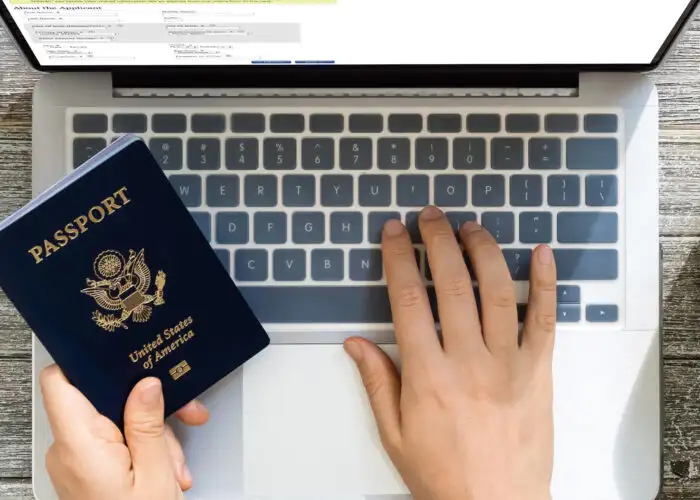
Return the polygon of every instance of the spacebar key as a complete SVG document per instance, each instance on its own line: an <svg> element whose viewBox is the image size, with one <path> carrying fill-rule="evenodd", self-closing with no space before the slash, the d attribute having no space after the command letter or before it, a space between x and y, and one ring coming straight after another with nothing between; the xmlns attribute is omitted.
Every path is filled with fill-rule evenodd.
<svg viewBox="0 0 700 500"><path fill-rule="evenodd" d="M618 251L613 249L555 249L554 252L557 276L558 281L577 280L614 280L618 278Z"/></svg>
<svg viewBox="0 0 700 500"><path fill-rule="evenodd" d="M240 286L239 289L257 318L262 323L391 323L392 319L388 294L386 286L258 286L252 287ZM431 305L435 304L433 287L428 289ZM432 312L436 318L436 310Z"/></svg>

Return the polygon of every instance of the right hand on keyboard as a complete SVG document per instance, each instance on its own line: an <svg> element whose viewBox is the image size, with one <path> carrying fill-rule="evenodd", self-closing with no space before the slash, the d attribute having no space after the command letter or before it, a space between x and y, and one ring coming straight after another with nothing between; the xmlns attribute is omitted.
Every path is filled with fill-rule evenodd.
<svg viewBox="0 0 700 500"><path fill-rule="evenodd" d="M460 237L474 267L480 292L482 315L479 319L470 276L449 222L438 209L430 207L422 212L419 223L436 286L443 342L439 341L422 278L417 268L409 234L399 221L389 221L384 228L382 246L394 324L402 365L400 376L388 356L372 343L357 337L346 340L345 348L357 364L368 393L384 447L416 500L548 500L553 462L553 394L552 367L556 305L556 271L551 248L539 246L532 257L529 306L520 343L518 339L518 325L514 287L500 249L490 234L474 222L461 227Z"/></svg>

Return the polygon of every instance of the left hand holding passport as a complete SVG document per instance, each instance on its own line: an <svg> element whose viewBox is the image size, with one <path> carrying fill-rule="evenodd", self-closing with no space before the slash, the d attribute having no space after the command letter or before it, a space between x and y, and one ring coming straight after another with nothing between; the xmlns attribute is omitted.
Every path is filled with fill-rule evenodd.
<svg viewBox="0 0 700 500"><path fill-rule="evenodd" d="M101 500L148 499L171 500L183 498L183 493L192 487L192 479L186 465L182 448L171 430L164 421L164 402L161 383L154 377L141 380L130 393L124 412L124 433L109 419L98 412L95 408L66 378L56 364L44 369L41 375L41 388L55 440L46 457L48 471L60 498L69 498L75 500ZM175 416L187 425L202 426L209 418L209 410L194 400L176 412Z"/></svg>

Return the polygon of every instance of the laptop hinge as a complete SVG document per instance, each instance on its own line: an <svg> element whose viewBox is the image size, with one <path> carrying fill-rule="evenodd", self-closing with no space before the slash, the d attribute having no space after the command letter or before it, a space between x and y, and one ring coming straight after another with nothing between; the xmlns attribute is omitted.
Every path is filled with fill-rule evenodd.
<svg viewBox="0 0 700 500"><path fill-rule="evenodd" d="M415 68L392 70L352 70L348 67L312 68L308 71L301 68L270 68L263 67L232 70L190 71L136 71L116 72L112 74L114 96L120 97L365 97L569 97L578 95L579 74L575 72L527 71L517 69L494 71L434 70Z"/></svg>

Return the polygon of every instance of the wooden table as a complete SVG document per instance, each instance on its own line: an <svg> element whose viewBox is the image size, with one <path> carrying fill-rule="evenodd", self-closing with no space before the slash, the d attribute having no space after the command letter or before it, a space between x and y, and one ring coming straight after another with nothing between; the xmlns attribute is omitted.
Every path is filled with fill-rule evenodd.
<svg viewBox="0 0 700 500"><path fill-rule="evenodd" d="M661 166L661 233L664 252L664 297L665 301L664 366L666 380L665 405L664 499L700 499L700 82L700 17L697 17L665 64L651 75L659 87L661 110L660 162ZM31 359L30 331L4 295L0 292L0 440L0 497L33 498L31 486ZM29 201L31 194L31 93L39 75L27 67L6 33L0 31L0 220Z"/></svg>

